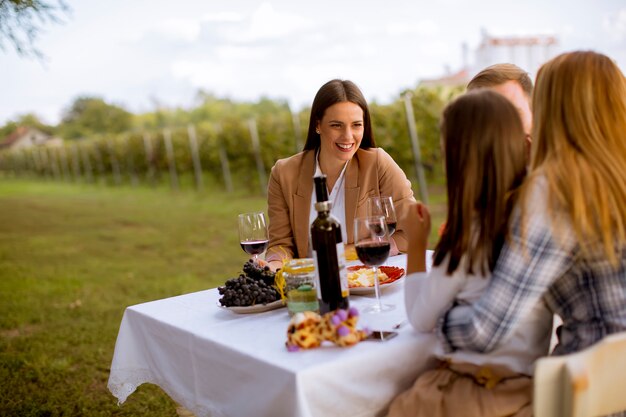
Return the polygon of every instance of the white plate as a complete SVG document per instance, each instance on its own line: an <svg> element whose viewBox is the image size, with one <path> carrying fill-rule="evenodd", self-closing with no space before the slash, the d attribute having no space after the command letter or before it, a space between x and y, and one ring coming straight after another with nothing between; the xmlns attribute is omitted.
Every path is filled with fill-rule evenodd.
<svg viewBox="0 0 626 417"><path fill-rule="evenodd" d="M231 311L235 313L241 314L258 313L272 310L283 307L286 305L282 300L278 300L273 302L265 304L257 304L250 306L236 306L228 307L222 306L217 300L217 304L220 308Z"/></svg>
<svg viewBox="0 0 626 417"><path fill-rule="evenodd" d="M375 288L376 287L373 286L369 287L353 287L349 288L349 293L352 295L363 295L374 294L375 292ZM380 284L380 290L382 291L389 287L390 287L399 282L403 280L400 278L392 282L384 284Z"/></svg>

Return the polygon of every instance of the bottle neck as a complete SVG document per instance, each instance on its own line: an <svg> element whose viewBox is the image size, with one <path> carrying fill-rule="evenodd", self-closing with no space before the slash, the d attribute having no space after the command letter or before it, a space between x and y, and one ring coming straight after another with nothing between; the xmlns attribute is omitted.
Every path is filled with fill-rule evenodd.
<svg viewBox="0 0 626 417"><path fill-rule="evenodd" d="M330 201L323 201L321 202L316 202L314 207L317 212L321 214L326 213L327 215L330 211L332 207L332 202Z"/></svg>

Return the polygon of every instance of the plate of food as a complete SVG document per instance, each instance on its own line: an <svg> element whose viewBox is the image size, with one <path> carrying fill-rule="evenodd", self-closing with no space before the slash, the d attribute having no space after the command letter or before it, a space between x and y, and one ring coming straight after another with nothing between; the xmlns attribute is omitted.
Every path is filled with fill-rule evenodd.
<svg viewBox="0 0 626 417"><path fill-rule="evenodd" d="M218 307L235 313L242 314L259 313L268 311L287 306L283 301L283 300L279 300L264 304L261 303L247 306L222 306L219 301L217 303Z"/></svg>
<svg viewBox="0 0 626 417"><path fill-rule="evenodd" d="M356 266L347 267L349 288L350 294L360 295L367 294L375 293L374 276L374 270L371 268L364 265L356 265ZM381 290L388 287L399 280L404 276L405 272L403 268L392 266L380 266L378 269L378 276Z"/></svg>

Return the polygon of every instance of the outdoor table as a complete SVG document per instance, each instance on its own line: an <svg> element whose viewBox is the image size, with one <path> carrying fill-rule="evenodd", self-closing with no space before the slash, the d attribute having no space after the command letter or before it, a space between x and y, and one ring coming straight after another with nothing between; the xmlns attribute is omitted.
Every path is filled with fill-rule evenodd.
<svg viewBox="0 0 626 417"><path fill-rule="evenodd" d="M432 365L431 356L436 340L434 334L418 334L405 320L403 278L382 292L383 302L395 304L395 310L380 315L362 314L358 325L380 330L390 330L399 323L398 336L386 341L364 341L352 347L343 348L328 344L314 349L289 352L285 346L289 317L286 307L255 314L237 314L218 307L218 289L212 289L127 307L123 316L112 361L108 388L121 404L142 384L147 382L158 385L173 399L200 417L205 416L282 416L297 417L320 416L375 416L383 414L393 398L411 385L420 373ZM350 296L350 304L361 310L376 300L373 296ZM385 265L406 267L406 255L389 258Z"/></svg>

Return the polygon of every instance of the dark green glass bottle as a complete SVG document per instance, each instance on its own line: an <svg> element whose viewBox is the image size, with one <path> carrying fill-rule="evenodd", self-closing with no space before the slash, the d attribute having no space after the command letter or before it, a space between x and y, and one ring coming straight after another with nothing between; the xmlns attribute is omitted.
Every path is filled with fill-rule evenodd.
<svg viewBox="0 0 626 417"><path fill-rule="evenodd" d="M339 309L347 309L349 305L349 294L345 264L344 251L342 239L341 226L338 220L330 214L332 203L328 199L328 193L325 175L314 178L317 202L315 208L318 214L311 226L313 256L316 262L316 273L318 298L320 314Z"/></svg>

